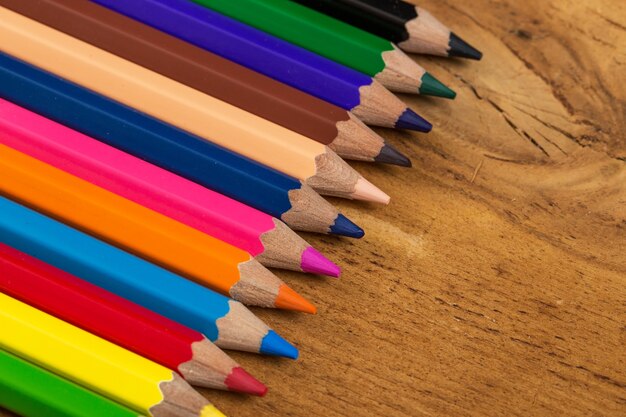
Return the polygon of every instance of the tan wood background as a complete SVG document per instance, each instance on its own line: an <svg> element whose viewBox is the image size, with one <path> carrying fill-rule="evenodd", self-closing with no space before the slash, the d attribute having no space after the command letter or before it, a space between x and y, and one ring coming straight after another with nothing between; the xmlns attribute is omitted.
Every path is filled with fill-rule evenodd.
<svg viewBox="0 0 626 417"><path fill-rule="evenodd" d="M301 349L301 358L296 362L239 354L232 355L271 387L267 398L254 398L209 391L205 394L230 416L585 416L626 416L626 41L626 5L618 0L501 1L477 0L469 2L424 0L422 4L486 54L481 62L416 57L430 72L459 92L456 101L402 97L437 126L427 135L380 131L414 160L413 170L358 164L359 170L393 197L388 207L336 201L348 215L367 230L363 241L313 236L306 237L345 268L341 279L335 280L280 273L292 286L316 302L320 311L317 317L260 310L259 314Z"/></svg>

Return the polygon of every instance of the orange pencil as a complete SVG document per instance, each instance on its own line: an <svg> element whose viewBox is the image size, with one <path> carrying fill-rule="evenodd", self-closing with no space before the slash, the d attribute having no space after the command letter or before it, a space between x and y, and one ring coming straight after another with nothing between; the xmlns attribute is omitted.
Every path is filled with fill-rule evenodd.
<svg viewBox="0 0 626 417"><path fill-rule="evenodd" d="M244 251L103 189L6 146L0 144L0 193L119 247L249 305L281 308L314 313L315 308Z"/></svg>

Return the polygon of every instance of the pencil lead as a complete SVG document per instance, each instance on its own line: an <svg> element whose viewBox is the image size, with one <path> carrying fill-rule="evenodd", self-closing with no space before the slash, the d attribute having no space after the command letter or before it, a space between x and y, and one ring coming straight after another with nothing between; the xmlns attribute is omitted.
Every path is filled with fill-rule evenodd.
<svg viewBox="0 0 626 417"><path fill-rule="evenodd" d="M450 99L454 99L456 97L456 93L438 80L429 73L427 72L422 76L421 81L422 83L419 89L420 94L441 97Z"/></svg>
<svg viewBox="0 0 626 417"><path fill-rule="evenodd" d="M411 160L403 154L389 144L385 144L380 151L378 156L375 157L374 160L376 162L395 165L405 167L411 167L412 165Z"/></svg>
<svg viewBox="0 0 626 417"><path fill-rule="evenodd" d="M215 406L211 405L206 405L202 410L200 414L200 417L226 417L222 412L218 410Z"/></svg>
<svg viewBox="0 0 626 417"><path fill-rule="evenodd" d="M275 307L277 308L303 312L311 314L316 314L317 308L285 284L283 284L279 287L279 291L275 301Z"/></svg>
<svg viewBox="0 0 626 417"><path fill-rule="evenodd" d="M408 107L395 123L395 128L412 130L422 132L429 132L432 128L432 124L420 116Z"/></svg>
<svg viewBox="0 0 626 417"><path fill-rule="evenodd" d="M336 219L334 224L330 228L329 234L332 234L355 238L362 238L365 234L362 228L358 226L342 214L339 214Z"/></svg>
<svg viewBox="0 0 626 417"><path fill-rule="evenodd" d="M352 195L353 198L359 200L378 203L387 204L389 203L390 199L389 195L388 195L377 187L364 178L360 177L355 186L355 190Z"/></svg>
<svg viewBox="0 0 626 417"><path fill-rule="evenodd" d="M240 367L234 367L224 382L229 390L258 396L264 396L268 390L266 386Z"/></svg>
<svg viewBox="0 0 626 417"><path fill-rule="evenodd" d="M296 360L299 355L298 349L284 339L274 331L272 329L263 337L259 351L262 354L274 356L279 356Z"/></svg>
<svg viewBox="0 0 626 417"><path fill-rule="evenodd" d="M461 57L476 60L480 60L482 57L482 53L467 43L462 39L452 32L451 31L449 41L449 47L448 56L455 57Z"/></svg>
<svg viewBox="0 0 626 417"><path fill-rule="evenodd" d="M335 264L318 251L312 247L308 247L302 254L301 265L302 270L305 272L330 276L335 277L339 277L341 271L340 267Z"/></svg>

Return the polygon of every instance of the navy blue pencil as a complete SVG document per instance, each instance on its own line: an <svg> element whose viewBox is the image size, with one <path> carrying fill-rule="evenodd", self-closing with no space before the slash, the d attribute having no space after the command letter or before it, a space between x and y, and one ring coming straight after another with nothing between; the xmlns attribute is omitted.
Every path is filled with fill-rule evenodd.
<svg viewBox="0 0 626 417"><path fill-rule="evenodd" d="M432 125L412 110L379 83L366 75L215 12L186 0L92 0L97 3L235 62L352 112L367 124L426 132L431 131Z"/></svg>
<svg viewBox="0 0 626 417"><path fill-rule="evenodd" d="M5 99L107 144L168 170L215 191L258 209L282 220L294 229L362 238L364 232L309 187L299 181L123 105L48 73L0 52L0 97Z"/></svg>

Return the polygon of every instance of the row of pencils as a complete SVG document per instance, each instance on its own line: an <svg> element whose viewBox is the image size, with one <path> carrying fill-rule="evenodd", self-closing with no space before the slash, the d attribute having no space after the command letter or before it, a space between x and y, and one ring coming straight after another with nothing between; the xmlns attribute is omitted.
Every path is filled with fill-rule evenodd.
<svg viewBox="0 0 626 417"><path fill-rule="evenodd" d="M160 417L223 416L191 385L263 396L268 389L220 349L229 349L296 359L299 351L254 315L247 305L315 313L316 307L285 284L268 267L338 277L341 269L294 232L304 231L360 238L365 232L320 195L387 204L390 197L347 164L344 158L410 167L411 161L366 125L429 132L431 124L397 98L391 91L454 98L455 94L402 51L479 59L482 55L425 10L399 0L0 0L0 391L0 405L28 417L128 417L137 415Z"/></svg>

